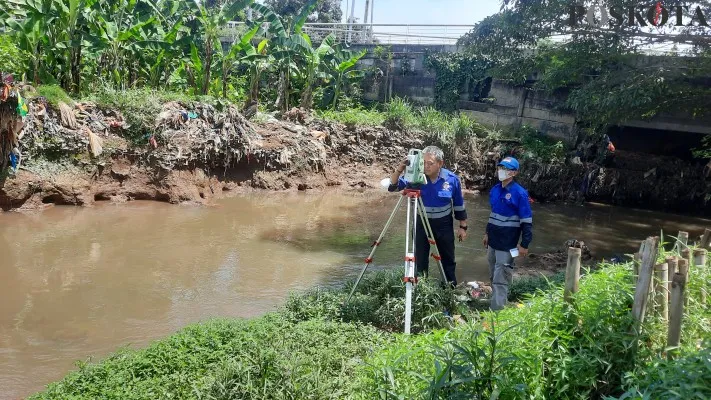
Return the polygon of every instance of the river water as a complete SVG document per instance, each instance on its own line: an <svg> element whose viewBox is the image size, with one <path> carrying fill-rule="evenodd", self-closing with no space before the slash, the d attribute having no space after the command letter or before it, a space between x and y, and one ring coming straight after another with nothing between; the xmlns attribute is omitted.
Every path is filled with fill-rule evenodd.
<svg viewBox="0 0 711 400"><path fill-rule="evenodd" d="M331 286L358 275L371 246L397 203L398 196L380 191L342 192L336 190L317 193L251 193L223 200L211 207L178 206L155 202L132 202L118 205L105 203L92 208L56 207L35 215L0 214L0 400L23 398L73 370L75 360L98 360L122 346L142 347L191 323L213 317L254 317L279 306L290 291L322 285ZM694 235L711 225L707 220L597 205L573 206L534 204L534 240L530 251L541 252L560 248L568 238L584 240L597 256L634 251L644 237L686 229ZM489 212L486 197L466 196L470 220L469 239L457 244L458 276L460 281L489 279L481 239ZM381 247L376 251L374 269L403 262L406 205L404 201Z"/></svg>

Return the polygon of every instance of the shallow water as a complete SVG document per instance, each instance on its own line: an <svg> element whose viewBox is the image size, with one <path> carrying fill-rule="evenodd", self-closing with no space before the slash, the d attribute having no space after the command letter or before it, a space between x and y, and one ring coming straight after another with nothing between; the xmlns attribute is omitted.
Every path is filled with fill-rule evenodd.
<svg viewBox="0 0 711 400"><path fill-rule="evenodd" d="M199 208L152 202L133 202L119 205L101 204L93 208L56 207L36 215L0 214L0 379L0 399L18 399L40 390L74 368L74 361L101 358L123 346L141 347L188 324L212 317L252 317L277 308L291 291L322 285L334 285L357 275L399 197L378 191L352 192L329 191L317 193L252 193L220 201L216 206ZM604 206L571 206L534 204L534 240L530 251L539 252L557 249L570 237L585 241L597 257L633 251L646 236L687 229L693 238L711 224L706 220ZM470 219L469 239L457 244L458 276L460 281L489 279L480 239L489 213L486 198L466 196ZM404 252L406 206L404 202L375 257L374 269L401 263Z"/></svg>

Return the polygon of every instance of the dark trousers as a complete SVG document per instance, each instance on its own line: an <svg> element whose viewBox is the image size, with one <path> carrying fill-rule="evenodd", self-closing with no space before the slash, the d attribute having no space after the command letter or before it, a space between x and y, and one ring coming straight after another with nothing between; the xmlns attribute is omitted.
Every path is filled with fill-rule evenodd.
<svg viewBox="0 0 711 400"><path fill-rule="evenodd" d="M447 281L456 286L457 282L455 272L456 265L455 258L455 238L453 226L453 220L450 216L445 218L429 219L430 224L436 244L442 258L441 260ZM429 261L431 257L430 247L424 227L418 218L417 223L415 243L415 257L418 275L427 275L429 271ZM436 260L433 260L436 266Z"/></svg>

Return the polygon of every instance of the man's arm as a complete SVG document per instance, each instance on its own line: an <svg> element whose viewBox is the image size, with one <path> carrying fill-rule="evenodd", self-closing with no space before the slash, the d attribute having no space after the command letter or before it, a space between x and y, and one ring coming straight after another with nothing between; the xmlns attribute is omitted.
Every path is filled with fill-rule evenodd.
<svg viewBox="0 0 711 400"><path fill-rule="evenodd" d="M524 191L521 196L519 200L518 207L518 214L520 218L521 223L522 233L521 247L528 249L533 237L532 230L532 212L530 204L528 192Z"/></svg>
<svg viewBox="0 0 711 400"><path fill-rule="evenodd" d="M456 178L455 184L453 190L452 196L454 211L454 218L460 222L460 226L467 226L467 214L465 206L462 192L461 185L459 178Z"/></svg>
<svg viewBox="0 0 711 400"><path fill-rule="evenodd" d="M406 160L404 160L393 173L390 178L390 184L388 188L388 192L393 192L403 190L406 186L407 182L399 176L405 171L406 165Z"/></svg>

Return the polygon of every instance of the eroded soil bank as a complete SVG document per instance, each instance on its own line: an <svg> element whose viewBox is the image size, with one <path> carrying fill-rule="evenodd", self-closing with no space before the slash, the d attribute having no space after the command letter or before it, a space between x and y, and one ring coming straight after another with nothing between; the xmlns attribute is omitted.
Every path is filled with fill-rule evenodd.
<svg viewBox="0 0 711 400"><path fill-rule="evenodd" d="M378 127L348 127L339 123L318 120L296 109L278 119L262 115L255 122L246 120L231 104L220 109L207 104L170 102L162 105L162 111L143 129L133 128L119 111L101 108L91 103L80 103L65 107L54 107L40 100L32 100L19 141L22 159L18 170L4 174L0 186L0 207L4 211L17 210L32 211L56 204L90 206L98 201L124 202L136 199L183 203L208 204L214 199L250 189L287 190L321 189L333 186L362 188L378 186L409 148L422 148L426 145L422 131L404 132ZM589 201L675 212L694 212L698 215L711 215L709 190L702 166L685 163L680 160L618 151L613 166L604 167L592 162L561 165L551 165L529 161L524 164L519 178L535 201ZM472 143L458 148L456 160L446 160L447 167L459 173L466 189L484 191L493 185L496 161L505 154L524 155L527 149L495 141L475 139Z"/></svg>

